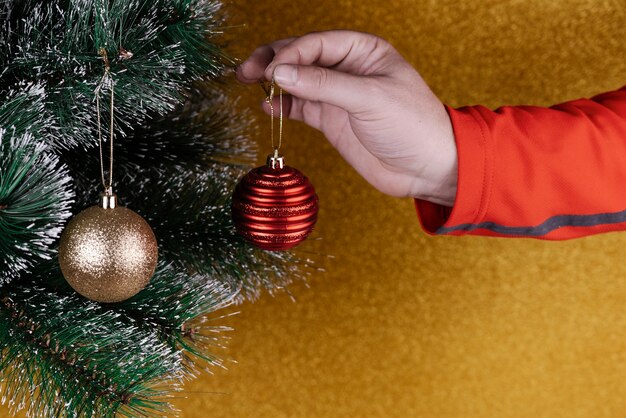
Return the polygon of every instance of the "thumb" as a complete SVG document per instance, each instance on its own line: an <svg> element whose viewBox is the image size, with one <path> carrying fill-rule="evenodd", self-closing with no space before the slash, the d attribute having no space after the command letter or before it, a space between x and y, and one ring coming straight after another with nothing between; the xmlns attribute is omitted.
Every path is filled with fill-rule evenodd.
<svg viewBox="0 0 626 418"><path fill-rule="evenodd" d="M372 99L368 94L367 83L372 80L365 80L363 76L356 76L322 67L301 65L281 64L274 69L273 76L277 84L293 95L302 99L322 102L340 107L349 112L358 112Z"/></svg>

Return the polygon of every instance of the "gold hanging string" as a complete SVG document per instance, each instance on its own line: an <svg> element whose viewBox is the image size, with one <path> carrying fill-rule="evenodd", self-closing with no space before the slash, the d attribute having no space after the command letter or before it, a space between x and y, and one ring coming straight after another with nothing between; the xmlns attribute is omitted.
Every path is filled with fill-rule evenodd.
<svg viewBox="0 0 626 418"><path fill-rule="evenodd" d="M261 82L261 85L264 90L266 94L266 101L270 108L270 115L271 119L270 126L271 141L272 147L277 156L278 151L282 145L283 127L283 91L281 87L278 87L279 91L279 131L278 146L274 145L275 141L274 118L275 110L274 112L273 100L275 93L276 84L273 78L268 87L266 82Z"/></svg>
<svg viewBox="0 0 626 418"><path fill-rule="evenodd" d="M106 49L100 48L99 52L104 62L105 68L104 74L95 90L97 121L98 138L99 142L100 160L101 181L107 195L112 195L113 172L114 134L114 83L110 76L110 65L106 51ZM103 152L103 146L100 107L100 92L108 80L110 87L110 136L109 141L110 145L109 166L109 175L108 182L106 181L105 176Z"/></svg>

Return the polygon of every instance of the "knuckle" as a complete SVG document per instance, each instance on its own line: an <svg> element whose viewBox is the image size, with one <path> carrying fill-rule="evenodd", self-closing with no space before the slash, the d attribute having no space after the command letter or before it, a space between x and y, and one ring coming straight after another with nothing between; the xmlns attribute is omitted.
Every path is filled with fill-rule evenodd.
<svg viewBox="0 0 626 418"><path fill-rule="evenodd" d="M312 77L315 88L322 89L328 86L330 82L330 73L326 69L318 67L312 67Z"/></svg>
<svg viewBox="0 0 626 418"><path fill-rule="evenodd" d="M372 51L387 51L391 48L391 44L390 44L383 38L377 35L369 33L363 33L363 42L368 45Z"/></svg>

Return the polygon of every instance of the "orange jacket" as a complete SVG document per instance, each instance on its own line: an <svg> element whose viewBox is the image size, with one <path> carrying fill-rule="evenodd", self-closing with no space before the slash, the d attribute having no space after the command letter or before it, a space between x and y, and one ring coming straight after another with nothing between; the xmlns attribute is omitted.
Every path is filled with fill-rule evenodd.
<svg viewBox="0 0 626 418"><path fill-rule="evenodd" d="M477 235L503 237L527 237L551 240L560 240L626 229L626 86L619 90L599 95L591 99L575 100L547 108L531 106L508 106L492 111L482 106L471 106L454 109L447 107L455 134L458 157L458 184L454 206L450 208L415 198L416 209L422 226L429 235Z"/></svg>

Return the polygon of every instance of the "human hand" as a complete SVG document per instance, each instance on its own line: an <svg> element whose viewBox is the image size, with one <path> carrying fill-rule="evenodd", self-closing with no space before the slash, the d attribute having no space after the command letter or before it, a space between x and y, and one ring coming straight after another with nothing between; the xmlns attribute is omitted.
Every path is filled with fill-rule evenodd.
<svg viewBox="0 0 626 418"><path fill-rule="evenodd" d="M273 79L287 92L283 100L284 115L322 131L329 141L348 162L371 184L382 192L397 197L413 197L449 206L454 204L457 184L457 153L451 122L443 105L412 66L386 41L374 35L351 31L333 30L280 40L258 48L237 68L237 77L243 84Z"/></svg>

